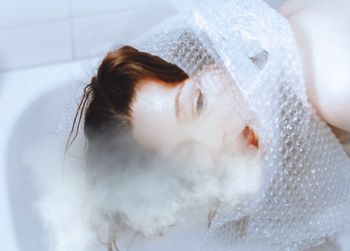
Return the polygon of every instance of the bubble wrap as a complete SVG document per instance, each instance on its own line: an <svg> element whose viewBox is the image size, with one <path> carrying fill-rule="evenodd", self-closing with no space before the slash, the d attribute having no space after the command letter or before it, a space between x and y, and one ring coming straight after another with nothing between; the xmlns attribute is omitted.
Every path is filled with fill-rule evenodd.
<svg viewBox="0 0 350 251"><path fill-rule="evenodd" d="M336 138L326 123L320 120L307 98L303 80L302 70L294 35L286 19L261 0L233 0L231 1L209 2L195 10L176 17L160 25L146 36L131 44L137 48L159 56L168 61L176 64L193 78L208 65L218 65L227 71L231 84L226 93L239 104L232 107L259 135L262 154L263 186L254 199L236 208L220 208L201 244L201 251L256 250L303 250L318 245L344 231L350 220L350 161Z"/></svg>

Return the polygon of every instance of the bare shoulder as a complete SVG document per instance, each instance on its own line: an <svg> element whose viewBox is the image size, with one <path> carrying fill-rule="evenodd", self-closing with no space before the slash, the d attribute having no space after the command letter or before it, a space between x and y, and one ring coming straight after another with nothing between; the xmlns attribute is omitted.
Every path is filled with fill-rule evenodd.
<svg viewBox="0 0 350 251"><path fill-rule="evenodd" d="M350 132L350 25L350 1L346 0L289 0L280 8L279 12L288 19L295 34L301 57L304 71L306 86L309 98L318 111L319 115L329 123L334 126Z"/></svg>

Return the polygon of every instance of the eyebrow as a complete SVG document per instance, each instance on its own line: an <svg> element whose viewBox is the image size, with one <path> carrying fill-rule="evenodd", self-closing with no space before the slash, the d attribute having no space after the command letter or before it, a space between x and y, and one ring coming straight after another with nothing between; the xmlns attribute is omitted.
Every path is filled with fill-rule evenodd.
<svg viewBox="0 0 350 251"><path fill-rule="evenodd" d="M179 121L180 113L180 108L179 99L182 89L184 85L183 83L180 88L178 90L175 97L175 103L174 101L175 107L175 111L176 117Z"/></svg>

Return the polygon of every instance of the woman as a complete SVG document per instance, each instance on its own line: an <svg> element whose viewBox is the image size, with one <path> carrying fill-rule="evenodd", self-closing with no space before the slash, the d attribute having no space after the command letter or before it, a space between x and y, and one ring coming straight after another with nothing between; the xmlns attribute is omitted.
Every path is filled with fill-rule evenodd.
<svg viewBox="0 0 350 251"><path fill-rule="evenodd" d="M200 74L202 80L201 84L189 78L187 74L177 66L150 54L141 52L129 46L125 46L108 54L100 65L97 75L87 87L86 98L91 97L85 112L85 120L84 125L85 133L90 143L96 140L111 138L112 132L121 133L129 130L136 142L151 151L171 155L195 146L206 148L213 161L223 151L225 147L234 150L235 142L241 139L239 133L245 139L247 147L258 147L258 139L254 132L239 119L238 115L234 116L230 110L225 108L225 103L220 102L221 94L218 90L225 88L225 83L221 82L222 87L218 86L212 87L213 81L209 81L209 77L215 77L215 73L220 74L217 70L207 70ZM202 82L207 80L208 84ZM94 154L95 149L90 153Z"/></svg>
<svg viewBox="0 0 350 251"><path fill-rule="evenodd" d="M320 243L340 229L333 217L324 217L324 212L331 210L329 205L339 205L348 201L344 191L342 198L334 196L348 184L347 176L339 170L346 170L349 161L328 128L315 114L307 99L315 106L319 115L331 125L345 131L350 131L347 108L349 104L349 79L343 70L339 75L323 71L322 68L333 68L320 52L309 58L308 47L323 51L322 43L327 43L327 39L315 41L311 35L309 41L300 32L303 28L314 30L314 24L302 21L304 17L318 18L318 5L310 1L309 9L311 14L295 7L298 1L288 1L281 11L291 22L301 54L307 92L306 96L293 35L284 19L260 1L234 1L217 5L213 4L160 29L160 34L147 37L149 44L139 43L138 49L144 47L145 51L126 46L107 54L85 92L77 114L78 122L84 115L84 130L87 141L87 164L95 182L102 173L101 163L112 169L121 163L127 165L137 157L146 164L155 155L193 161L197 166L208 166L215 171L223 163L231 163L230 156L243 156L245 160L254 159L251 165L239 165L234 174L236 182L227 198L236 202L221 211L226 218L218 218L208 239L209 244L216 230L228 238L220 244L238 248L249 247L253 250L280 250L292 247L302 249L309 248ZM348 67L348 58L339 53L334 65L341 69ZM338 83L345 88L339 93L329 82ZM329 105L323 93L334 93ZM332 17L332 11L324 0L324 9ZM309 59L317 62L317 67L310 69ZM332 180L327 179L334 171L334 162L338 167ZM338 42L346 41L345 33L340 33ZM251 197L259 191L256 201L249 205ZM236 223L226 227L224 221ZM325 25L320 31L328 33ZM328 225L329 229L321 228L322 224ZM237 205L240 209L232 212ZM345 53L350 48L344 47ZM113 158L106 163L106 158Z"/></svg>
<svg viewBox="0 0 350 251"><path fill-rule="evenodd" d="M212 65L208 65L198 73L196 80L192 79L179 67L151 54L139 51L129 46L124 46L108 54L102 62L96 75L85 89L85 95L76 118L84 116L84 131L88 141L87 156L87 163L90 175L93 179L105 172L110 173L107 169L126 168L133 170L133 163L142 163L153 184L158 183L157 187L163 187L159 193L152 192L153 196L164 201L170 199L176 204L181 202L183 208L196 208L196 216L207 214L208 220L207 224L210 225L218 199L229 199L231 207L244 197L255 193L259 189L261 172L257 164L259 141L253 130L222 101L227 84L222 77L224 73ZM187 214L189 209L183 210L175 205L176 211L161 212L156 205L152 205L150 196L142 196L138 188L131 184L137 175L131 170L132 177L124 174L118 174L127 179L134 190L133 195L124 199L136 198L141 201L146 199L151 201L141 209L133 209L133 205L113 208L128 217L128 224L119 218L118 224L127 226L128 231L141 234L145 238L149 238L184 220L191 221L195 218L192 214L184 218L178 215ZM180 174L172 171L166 175L175 175L173 179L164 177L162 181L155 172L162 173L171 162L160 163L162 157L175 160L178 166L196 166L203 171ZM160 184L161 182L176 183L178 178L192 184L185 197L178 197L183 191L172 192L163 198L169 188ZM159 211L142 222L132 223L132 218L137 216L136 211L142 212ZM208 173L217 177L226 176L226 180L220 179L221 184L216 184L217 181L207 177ZM230 171L225 171L225 164L228 162L238 167ZM139 188L148 189L148 180L144 178ZM158 220L159 224L150 222ZM120 185L119 190L124 190Z"/></svg>
<svg viewBox="0 0 350 251"><path fill-rule="evenodd" d="M340 0L336 3L325 0L321 1L298 1L292 0L286 2L280 9L280 13L288 19L295 33L301 55L308 97L321 117L338 132L342 130L341 135L350 132L350 118L349 114L350 100L350 81L347 71L350 64L349 59L346 55L350 55L350 49L348 45L350 40L348 29L349 18L346 14L350 7L347 1ZM123 117L122 121L131 125L131 116L135 121L134 132L146 147L150 142L142 137L149 137L138 132L143 129L137 127L143 125L146 121L138 121L141 111L138 109L146 109L141 112L150 119L148 123L157 121L157 125L149 125L157 130L161 128L169 128L175 124L174 120L163 120L172 124L164 125L150 116L155 115L153 104L139 108L138 102L145 102L142 93L147 92L152 95L157 95L169 103L179 87L192 85L187 75L182 70L150 55L134 50L130 47L124 47L108 55L102 63L97 77L93 78L89 91L94 92L98 85L104 85L106 89L100 88L101 92L108 93L110 99L115 99L112 95L119 96L121 100L112 107L110 118L114 110ZM104 120L109 120L108 115L104 113L105 117L98 121L94 118L93 111L88 113L92 117L86 118L87 137L94 130L89 128L93 124L104 123ZM197 99L200 111L204 105L204 94L198 89L196 93L192 93L192 99ZM164 146L173 145L173 147L186 141L176 135L172 135L179 142L171 142L175 139L162 139L167 142ZM156 116L162 116L168 114L176 114L165 105ZM247 141L257 146L256 136L252 130L245 130L251 138ZM139 67L139 73L136 68L134 73L130 71L130 77L122 71L129 71L128 67ZM167 148L158 145L162 142L155 142L157 151L163 151ZM201 142L199 143L205 145L219 144L212 139L208 139L209 143ZM112 68L107 66L125 63L125 70L121 67ZM173 87L173 91L166 93L160 87ZM148 88L137 89L141 84L135 87L138 82L142 82L142 86L153 86ZM244 125L240 124L236 131L243 131ZM118 83L123 86L113 87L111 82ZM131 113L132 107L137 108L132 117ZM90 111L98 101L90 104ZM218 135L213 135L213 138L223 138ZM219 129L223 127L222 123L217 125ZM124 93L122 98L118 91ZM141 97L135 98L137 92ZM216 121L221 118L211 118ZM176 132L185 135L185 132ZM195 140L189 137L188 141ZM213 128L208 128L204 130L212 130ZM117 74L114 79L112 74ZM116 118L115 124L119 123ZM219 146L215 145L216 151ZM208 132L197 132L204 134Z"/></svg>

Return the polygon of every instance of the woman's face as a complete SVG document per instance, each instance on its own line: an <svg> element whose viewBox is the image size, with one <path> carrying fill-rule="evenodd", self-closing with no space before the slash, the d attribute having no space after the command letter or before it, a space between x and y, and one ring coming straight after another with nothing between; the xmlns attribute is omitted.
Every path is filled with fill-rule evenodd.
<svg viewBox="0 0 350 251"><path fill-rule="evenodd" d="M132 115L133 135L137 142L146 147L166 155L182 157L186 157L190 154L192 158L200 162L213 163L224 153L233 153L239 145L240 139L240 135L245 126L245 124L233 110L228 108L228 104L225 100L225 92L229 90L226 82L222 81L222 74L218 71L208 71L201 74L198 81L192 79L188 79L177 84L169 84L153 80L145 80L139 86L132 107Z"/></svg>

